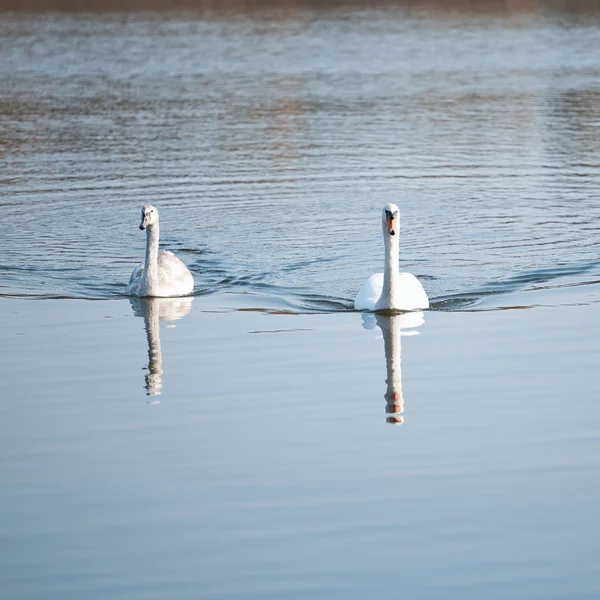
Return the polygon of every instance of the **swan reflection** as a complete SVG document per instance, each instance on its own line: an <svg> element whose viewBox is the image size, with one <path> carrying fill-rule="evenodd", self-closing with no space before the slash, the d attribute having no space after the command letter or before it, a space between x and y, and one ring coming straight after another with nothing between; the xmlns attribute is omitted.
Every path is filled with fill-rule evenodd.
<svg viewBox="0 0 600 600"><path fill-rule="evenodd" d="M403 423L404 400L402 389L401 356L401 335L415 335L419 332L414 329L424 324L424 315L421 311L399 314L387 315L383 314L363 313L363 326L367 329L372 329L376 325L380 328L383 336L386 365L386 380L387 388L384 395L386 402L386 412L389 416L385 419L388 423L397 424Z"/></svg>
<svg viewBox="0 0 600 600"><path fill-rule="evenodd" d="M161 344L160 339L160 321L168 322L179 320L191 312L193 297L188 296L177 298L161 298L157 297L139 298L130 298L130 302L136 316L143 317L148 347L148 372L145 376L145 384L146 394L150 396L161 396L163 386L162 377L163 373Z"/></svg>

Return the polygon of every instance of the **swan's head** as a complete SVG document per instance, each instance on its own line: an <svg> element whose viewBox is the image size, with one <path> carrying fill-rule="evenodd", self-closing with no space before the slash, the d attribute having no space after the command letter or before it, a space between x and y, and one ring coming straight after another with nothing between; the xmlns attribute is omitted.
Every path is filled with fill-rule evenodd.
<svg viewBox="0 0 600 600"><path fill-rule="evenodd" d="M143 230L157 223L158 223L158 211L155 206L147 205L142 208L141 213L141 222L139 226L139 230Z"/></svg>
<svg viewBox="0 0 600 600"><path fill-rule="evenodd" d="M398 207L394 204L388 204L383 208L382 215L382 223L384 232L392 236L396 235L399 231L399 221L400 215Z"/></svg>

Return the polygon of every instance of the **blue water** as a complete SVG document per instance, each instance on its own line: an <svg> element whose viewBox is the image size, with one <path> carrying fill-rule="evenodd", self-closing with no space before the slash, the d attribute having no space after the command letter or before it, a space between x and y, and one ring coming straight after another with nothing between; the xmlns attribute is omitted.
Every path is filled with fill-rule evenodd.
<svg viewBox="0 0 600 600"><path fill-rule="evenodd" d="M600 525L598 518L600 447L596 368L600 355L596 334L600 289L596 284L594 301L574 308L564 301L552 308L474 312L429 312L417 335L403 336L395 365L385 336L399 334L401 329L363 329L360 316L352 312L305 315L216 310L214 296L194 297L192 311L169 327L145 329L126 301L26 300L0 299L0 326L5 340L0 368L0 505L0 581L7 599L121 598L364 598L368 593L389 600L402 595L431 599L594 598L600 593L597 565ZM395 378L403 403L401 414L390 414L385 382ZM150 391L146 337L162 349L159 374L156 351Z"/></svg>
<svg viewBox="0 0 600 600"><path fill-rule="evenodd" d="M4 13L0 19L0 595L15 600L281 599L561 599L598 598L600 423L597 399L600 195L600 35L598 15L504 6L500 11L463 12L433 3L414 10L349 8L167 13ZM383 267L380 208L390 201L401 209L401 268L418 276L432 301L432 311L389 317L358 314L350 309L361 281ZM145 236L138 228L140 206L155 203L161 213L161 243L188 264L196 280L195 296L184 299L130 299L124 295L130 272L143 259Z"/></svg>

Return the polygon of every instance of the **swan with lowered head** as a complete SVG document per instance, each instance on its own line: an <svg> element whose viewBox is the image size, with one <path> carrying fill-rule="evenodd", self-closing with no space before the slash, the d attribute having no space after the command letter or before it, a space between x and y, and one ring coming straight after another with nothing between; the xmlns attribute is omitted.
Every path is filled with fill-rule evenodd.
<svg viewBox="0 0 600 600"><path fill-rule="evenodd" d="M143 297L162 297L183 296L192 293L194 286L192 275L184 263L171 252L167 251L159 251L159 219L158 210L153 205L147 205L142 208L140 230L146 229L147 238L146 245L145 262L138 265L132 273L127 290L128 295Z"/></svg>
<svg viewBox="0 0 600 600"><path fill-rule="evenodd" d="M373 275L361 286L355 299L354 305L356 310L396 310L405 311L429 308L429 300L421 284L415 276L409 273L399 273L399 223L400 215L398 207L393 204L388 204L382 210L382 226L385 250L385 262L384 273L378 273Z"/></svg>

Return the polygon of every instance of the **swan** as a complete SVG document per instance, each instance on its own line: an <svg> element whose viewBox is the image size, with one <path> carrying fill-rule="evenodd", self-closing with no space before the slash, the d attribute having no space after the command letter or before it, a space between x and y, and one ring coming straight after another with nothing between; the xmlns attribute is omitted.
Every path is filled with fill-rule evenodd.
<svg viewBox="0 0 600 600"><path fill-rule="evenodd" d="M128 295L143 297L167 297L188 295L193 291L194 283L192 275L184 263L171 252L167 251L159 251L159 217L157 208L151 205L147 205L142 208L140 230L146 229L147 237L146 245L145 262L138 265L133 271L127 289Z"/></svg>
<svg viewBox="0 0 600 600"><path fill-rule="evenodd" d="M412 273L399 273L399 221L400 215L398 207L394 204L388 204L382 210L382 227L385 249L385 262L384 273L378 273L371 276L360 288L355 299L354 306L356 310L400 310L404 311L429 308L429 301L427 295L418 279Z"/></svg>

